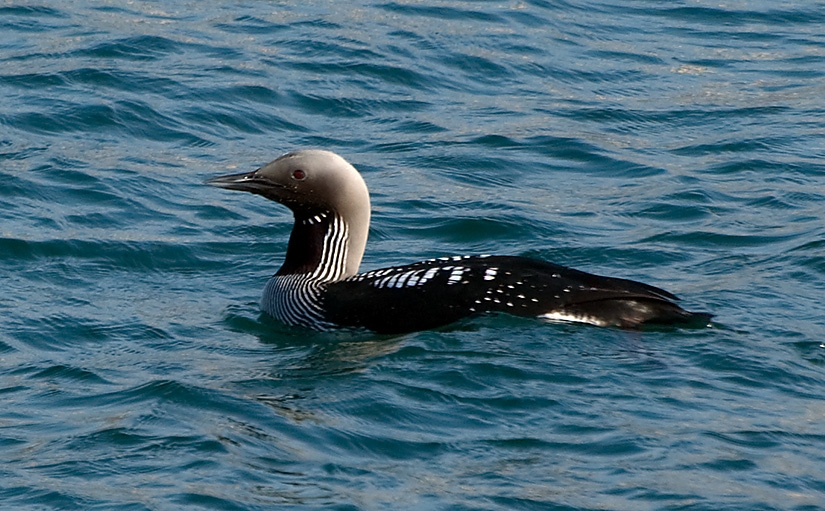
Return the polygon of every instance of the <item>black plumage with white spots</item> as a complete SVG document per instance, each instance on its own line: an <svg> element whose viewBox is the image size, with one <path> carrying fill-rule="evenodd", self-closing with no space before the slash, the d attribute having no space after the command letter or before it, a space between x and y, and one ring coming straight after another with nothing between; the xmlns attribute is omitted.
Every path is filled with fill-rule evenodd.
<svg viewBox="0 0 825 511"><path fill-rule="evenodd" d="M384 333L399 333L435 328L475 314L499 312L558 321L568 321L635 329L644 324L707 323L712 315L687 311L676 305L676 296L659 288L630 280L599 276L530 258L507 256L461 256L428 260L413 264L358 273L369 230L370 202L367 187L355 168L338 155L323 150L305 150L287 154L253 172L218 177L207 181L212 185L261 195L289 207L293 212L295 220L283 265L266 285L262 301L263 310L286 324L323 330L342 327L365 328Z"/></svg>
<svg viewBox="0 0 825 511"><path fill-rule="evenodd" d="M394 333L439 327L474 314L499 312L528 317L538 317L550 320L582 322L602 326L634 328L646 323L670 323L706 319L685 311L672 302L678 298L664 290L630 280L598 276L535 259L506 256L459 256L429 260L414 264L371 271L327 285L323 301L326 321L342 326L363 327L379 332Z"/></svg>

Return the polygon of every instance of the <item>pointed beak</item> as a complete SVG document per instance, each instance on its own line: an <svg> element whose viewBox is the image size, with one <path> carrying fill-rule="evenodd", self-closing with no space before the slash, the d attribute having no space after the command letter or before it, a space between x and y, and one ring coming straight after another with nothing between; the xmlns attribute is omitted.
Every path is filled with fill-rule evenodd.
<svg viewBox="0 0 825 511"><path fill-rule="evenodd" d="M268 179L257 174L257 170L253 172L234 174L215 177L207 180L206 184L226 189L244 191L263 195L267 195L278 189L282 188L282 186Z"/></svg>

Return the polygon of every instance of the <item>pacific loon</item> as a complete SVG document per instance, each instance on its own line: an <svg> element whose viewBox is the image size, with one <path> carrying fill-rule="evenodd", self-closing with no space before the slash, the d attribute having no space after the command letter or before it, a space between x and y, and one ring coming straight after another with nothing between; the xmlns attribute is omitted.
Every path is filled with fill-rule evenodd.
<svg viewBox="0 0 825 511"><path fill-rule="evenodd" d="M358 273L367 240L370 217L370 199L364 180L355 168L340 156L326 150L303 150L287 154L252 172L216 177L208 181L209 185L261 195L291 208L295 219L283 265L267 283L261 305L265 312L286 324L321 330L343 327L362 327L381 333L401 333L435 328L471 315L494 312L633 329L645 324L666 324L707 323L712 315L686 311L674 303L678 298L665 290L635 281L595 275L539 260L514 256L453 256Z"/></svg>

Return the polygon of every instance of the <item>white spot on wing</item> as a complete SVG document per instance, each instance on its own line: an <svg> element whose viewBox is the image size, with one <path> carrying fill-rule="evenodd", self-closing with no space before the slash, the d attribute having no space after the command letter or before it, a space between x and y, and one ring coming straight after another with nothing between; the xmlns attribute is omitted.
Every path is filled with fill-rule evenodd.
<svg viewBox="0 0 825 511"><path fill-rule="evenodd" d="M408 280L410 277L415 272L409 271L400 275L397 282L395 283L395 287L397 288L401 288L407 285L408 285Z"/></svg>
<svg viewBox="0 0 825 511"><path fill-rule="evenodd" d="M498 270L498 268L492 267L487 269L486 269L485 273L484 278L485 281L489 281L494 280L497 274Z"/></svg>
<svg viewBox="0 0 825 511"><path fill-rule="evenodd" d="M439 270L439 268L435 267L436 268L431 268L427 270L420 280L419 283L423 284L427 281L431 280Z"/></svg>
<svg viewBox="0 0 825 511"><path fill-rule="evenodd" d="M463 275L463 273L467 271L467 268L458 266L453 268L451 273L448 279L448 285L454 284L460 281Z"/></svg>

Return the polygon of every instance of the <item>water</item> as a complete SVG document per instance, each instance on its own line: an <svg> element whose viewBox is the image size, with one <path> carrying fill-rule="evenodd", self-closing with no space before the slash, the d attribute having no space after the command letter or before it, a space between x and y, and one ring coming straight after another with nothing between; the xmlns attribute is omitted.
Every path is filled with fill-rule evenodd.
<svg viewBox="0 0 825 511"><path fill-rule="evenodd" d="M740 510L825 508L825 346L822 298L825 287L825 2L389 2L385 3L227 2L6 2L0 9L0 507L7 509L517 509ZM282 260L291 219L287 210L261 198L203 186L208 176L248 170L299 147L326 147L342 154L361 170L373 194L373 224L363 270L455 253L527 254L599 273L643 280L681 295L687 308L716 313L714 328L636 332L487 316L444 329L394 337L289 330L260 315L257 304L264 282Z"/></svg>

